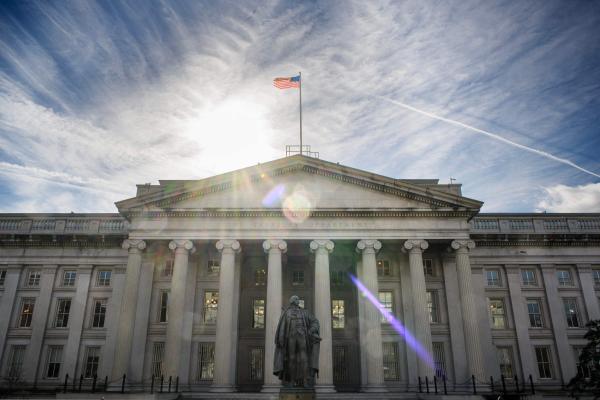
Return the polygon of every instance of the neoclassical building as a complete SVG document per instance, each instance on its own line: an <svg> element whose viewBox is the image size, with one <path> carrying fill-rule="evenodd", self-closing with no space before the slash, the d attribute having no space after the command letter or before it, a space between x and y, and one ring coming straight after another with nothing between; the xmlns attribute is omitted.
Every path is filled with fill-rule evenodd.
<svg viewBox="0 0 600 400"><path fill-rule="evenodd" d="M0 214L0 374L2 381L61 385L67 375L89 381L95 375L114 384L145 385L162 376L178 380L179 389L187 392L220 391L277 391L279 382L272 373L275 328L281 312L291 295L296 293L321 322L321 352L318 391L413 391L420 379L445 376L450 389L470 382L472 374L480 384L491 378L526 381L530 374L538 387L559 388L577 373L577 354L584 345L585 322L600 318L600 214L482 214L482 202L462 196L460 184L441 184L436 180L395 179L309 157L297 155L204 179L159 181L159 185L138 185L136 196L116 203L118 214Z"/></svg>

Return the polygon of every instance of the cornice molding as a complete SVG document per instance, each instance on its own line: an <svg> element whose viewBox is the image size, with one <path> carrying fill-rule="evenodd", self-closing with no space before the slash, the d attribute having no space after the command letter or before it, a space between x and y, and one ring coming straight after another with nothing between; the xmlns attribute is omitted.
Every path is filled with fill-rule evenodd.
<svg viewBox="0 0 600 400"><path fill-rule="evenodd" d="M327 168L310 165L306 160L299 160L292 164L267 171L263 170L250 175L249 179L251 183L259 182L268 177L280 176L299 171L328 178L333 180L353 184L374 191L391 194L396 196L429 204L434 208L444 208L461 209L471 217L479 212L482 202L461 196L454 196L428 188L414 187L412 192L409 184L402 183L405 187L396 186L401 180L387 179L395 183L376 182L365 177L353 176L348 173L337 172ZM167 208L179 202L204 196L211 193L226 191L248 182L239 178L234 172L218 176L221 180L211 184L211 177L205 181L205 186L192 190L182 187L165 197L165 193L161 191L118 202L117 205L125 215L132 215L132 209L146 205L150 205L161 208ZM329 168L336 169L335 165Z"/></svg>

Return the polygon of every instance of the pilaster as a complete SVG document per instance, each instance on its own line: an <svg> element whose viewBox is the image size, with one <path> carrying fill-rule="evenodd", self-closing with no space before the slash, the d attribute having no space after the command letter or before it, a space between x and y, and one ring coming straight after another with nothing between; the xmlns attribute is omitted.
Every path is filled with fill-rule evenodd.
<svg viewBox="0 0 600 400"><path fill-rule="evenodd" d="M2 354L8 354L5 350L6 337L7 337L10 321L13 321L12 314L13 310L18 313L21 310L15 310L16 293L18 288L22 267L21 265L12 265L4 266L3 264L2 268L7 270L2 293L0 297L0 315L3 316L0 320L0 360Z"/></svg>
<svg viewBox="0 0 600 400"><path fill-rule="evenodd" d="M595 283L592 274L591 264L577 264L577 269L578 273L586 309L587 310L588 320L595 320L600 319L600 308L598 300L595 293Z"/></svg>

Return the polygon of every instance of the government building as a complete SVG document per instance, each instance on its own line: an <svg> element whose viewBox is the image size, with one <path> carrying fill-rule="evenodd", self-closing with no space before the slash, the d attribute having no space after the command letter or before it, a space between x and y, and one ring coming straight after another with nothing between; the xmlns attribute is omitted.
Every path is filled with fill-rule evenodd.
<svg viewBox="0 0 600 400"><path fill-rule="evenodd" d="M169 379L184 396L223 396L215 392L278 392L280 383L273 373L274 337L278 319L294 293L320 322L321 344L317 385L318 397L339 392L415 392L421 387L446 384L449 394L475 386L488 391L492 382L535 387L538 393L562 389L578 371L578 355L585 343L586 322L600 318L600 214L480 214L482 202L463 196L460 184L441 184L435 179L396 179L302 155L296 155L200 180L162 180L157 184L138 185L135 197L117 202L115 214L0 214L0 386L89 387L97 376L98 387L156 390L162 379L165 390Z"/></svg>

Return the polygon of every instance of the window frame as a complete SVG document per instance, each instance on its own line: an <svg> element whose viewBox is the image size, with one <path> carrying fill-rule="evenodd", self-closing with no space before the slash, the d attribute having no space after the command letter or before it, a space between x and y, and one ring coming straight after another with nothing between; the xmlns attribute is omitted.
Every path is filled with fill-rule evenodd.
<svg viewBox="0 0 600 400"><path fill-rule="evenodd" d="M489 306L489 310L491 321L491 329L508 329L507 312L505 302L503 298L488 298ZM492 303L495 303L498 302L501 304L502 313L495 313L494 310L500 309L497 306L493 307ZM498 326L496 323L497 320L502 320L503 322L502 326Z"/></svg>
<svg viewBox="0 0 600 400"><path fill-rule="evenodd" d="M220 291L212 289L208 289L204 291L203 300L203 310L202 315L204 325L216 325L218 316L218 312L219 292ZM210 292L213 294L209 300L213 300L216 298L216 303L211 301L209 304L207 296ZM209 319L209 315L211 315L214 313L214 317L212 316Z"/></svg>
<svg viewBox="0 0 600 400"><path fill-rule="evenodd" d="M304 286L305 284L305 271L300 269L294 269L296 270L292 270L292 286Z"/></svg>
<svg viewBox="0 0 600 400"><path fill-rule="evenodd" d="M394 315L394 294L393 290L379 290L378 292L378 296L377 298L383 309L387 310L391 315ZM384 324L389 324L389 322L383 313L382 315L381 313L381 323ZM390 298L389 302L386 299L382 301L382 299L381 294L385 295L389 294Z"/></svg>
<svg viewBox="0 0 600 400"><path fill-rule="evenodd" d="M558 286L561 287L572 287L574 286L573 275L570 269L566 268L561 268L556 270L556 277L558 282ZM568 275L568 280L565 280L561 275L566 272Z"/></svg>
<svg viewBox="0 0 600 400"><path fill-rule="evenodd" d="M512 379L516 375L512 346L497 346L496 349L498 363L500 371L503 376L508 379ZM509 361L508 365L510 369L510 374L506 374L504 368L502 367L506 365L502 362L504 361L501 357L501 353L506 353L502 356L507 356L508 361Z"/></svg>
<svg viewBox="0 0 600 400"><path fill-rule="evenodd" d="M529 328L536 329L540 329L545 327L545 323L543 313L542 301L538 298L527 298L526 301L526 305L529 321ZM530 304L536 304L538 308L538 312L532 312L530 308ZM532 323L534 321L539 322L539 325ZM536 315L539 317L536 320ZM533 318L532 320L532 316L534 316Z"/></svg>
<svg viewBox="0 0 600 400"><path fill-rule="evenodd" d="M37 299L34 297L22 297L21 300L19 316L17 320L17 328L22 328L26 329L31 328L32 320L35 309ZM32 306L28 312L25 312L24 308L26 304L30 304ZM23 317L27 322L23 325Z"/></svg>
<svg viewBox="0 0 600 400"><path fill-rule="evenodd" d="M70 315L70 311L72 303L72 298L57 298L56 303L56 309L53 324L53 328L68 328L69 324Z"/></svg>
<svg viewBox="0 0 600 400"><path fill-rule="evenodd" d="M332 299L331 302L332 324L332 329L338 329L340 330L345 329L345 299ZM337 309L336 307L337 304Z"/></svg>
<svg viewBox="0 0 600 400"><path fill-rule="evenodd" d="M153 344L153 349L151 363L151 372L153 377L159 378L164 376L164 362L165 342L161 341L154 341ZM160 374L156 374L156 372L160 372Z"/></svg>
<svg viewBox="0 0 600 400"><path fill-rule="evenodd" d="M25 286L29 288L36 288L40 287L41 281L41 277L42 273L41 269L29 269L26 278ZM32 275L35 275L34 274L38 276L33 277L33 283L32 280Z"/></svg>
<svg viewBox="0 0 600 400"><path fill-rule="evenodd" d="M7 274L7 270L5 269L0 269L0 287L4 287Z"/></svg>
<svg viewBox="0 0 600 400"><path fill-rule="evenodd" d="M534 352L536 360L536 364L538 368L538 375L539 379L550 380L554 379L554 369L552 356L552 352L549 345L542 345L540 346L534 346ZM540 355L544 355L548 360L540 360ZM542 368L544 365L547 369L547 372L542 373ZM543 350L545 354L542 354L542 350Z"/></svg>
<svg viewBox="0 0 600 400"><path fill-rule="evenodd" d="M92 345L85 347L83 367L83 377L87 379L94 378L97 374L99 367L100 363L101 351L101 346ZM96 358L90 361L90 356ZM90 352L95 352L96 354L90 355Z"/></svg>
<svg viewBox="0 0 600 400"><path fill-rule="evenodd" d="M439 312L440 309L439 304L439 298L437 290L426 290L426 299L428 312L429 316L429 320L430 324L437 324L441 323Z"/></svg>
<svg viewBox="0 0 600 400"><path fill-rule="evenodd" d="M112 279L112 271L107 269L101 269L96 272L96 287L111 287ZM107 276L102 276L102 274L108 274L108 278L105 277Z"/></svg>
<svg viewBox="0 0 600 400"><path fill-rule="evenodd" d="M108 306L108 298L94 298L92 304L92 316L91 320L90 327L94 329L101 329L105 328L107 310ZM99 311L97 309L97 304L103 302L104 309ZM98 318L99 322L101 318L101 324L96 322Z"/></svg>
<svg viewBox="0 0 600 400"><path fill-rule="evenodd" d="M197 354L198 360L196 379L199 382L211 382L214 380L215 368L215 342L198 342L198 350Z"/></svg>
<svg viewBox="0 0 600 400"><path fill-rule="evenodd" d="M58 379L60 376L60 370L62 366L63 362L63 345L48 345L47 351L46 362L44 372L44 379ZM52 376L51 373L51 366L52 368Z"/></svg>
<svg viewBox="0 0 600 400"><path fill-rule="evenodd" d="M576 298L568 297L564 297L566 298L562 298L563 302L564 309L567 322L567 328L580 328L584 325L582 320L578 302ZM568 308L567 302L571 302L571 305L573 305L574 312L568 312L573 310L570 310Z"/></svg>
<svg viewBox="0 0 600 400"><path fill-rule="evenodd" d="M255 298L252 303L253 307L253 311L252 328L255 329L265 329L265 325L266 319L265 321L266 311L266 302L264 298ZM262 301L262 304L256 304ZM261 307L262 309L262 315L261 312ZM262 323L260 322L262 318ZM218 314L218 308L217 311Z"/></svg>
<svg viewBox="0 0 600 400"><path fill-rule="evenodd" d="M538 287L536 270L533 268L524 268L522 269L521 270L521 283L522 287ZM524 274L529 273L529 271L532 275L532 280L526 280Z"/></svg>
<svg viewBox="0 0 600 400"><path fill-rule="evenodd" d="M168 308L170 293L170 289L163 289L159 291L158 303L157 312L157 323L168 323Z"/></svg>
<svg viewBox="0 0 600 400"><path fill-rule="evenodd" d="M502 279L500 269L496 268L492 268L494 269L486 269L486 286L489 287L502 287ZM493 273L497 274L495 280L494 278L490 279L490 274L495 274Z"/></svg>
<svg viewBox="0 0 600 400"><path fill-rule="evenodd" d="M78 275L76 270L71 269L67 269L63 271L62 278L61 287L74 287L76 286L77 276ZM71 277L67 278L68 273L69 274L75 274Z"/></svg>
<svg viewBox="0 0 600 400"><path fill-rule="evenodd" d="M387 259L382 258L376 260L377 276L380 278L388 278L392 276L392 270L390 261Z"/></svg>

